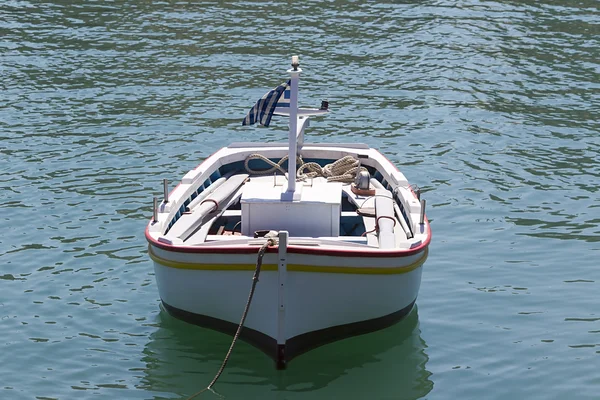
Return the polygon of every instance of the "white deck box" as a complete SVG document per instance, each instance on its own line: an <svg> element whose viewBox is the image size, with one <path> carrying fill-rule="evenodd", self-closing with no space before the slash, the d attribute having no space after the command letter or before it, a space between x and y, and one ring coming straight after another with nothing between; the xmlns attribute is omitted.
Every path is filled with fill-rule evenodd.
<svg viewBox="0 0 600 400"><path fill-rule="evenodd" d="M324 178L317 178L303 182L296 182L296 192L300 192L299 201L289 201L282 200L282 194L286 190L287 184L282 176L277 176L278 185L274 185L274 177L255 177L245 184L241 199L242 217L241 231L243 235L253 236L255 231L262 230L287 230L291 236L302 237L339 237L340 212L342 193L342 183L327 182Z"/></svg>

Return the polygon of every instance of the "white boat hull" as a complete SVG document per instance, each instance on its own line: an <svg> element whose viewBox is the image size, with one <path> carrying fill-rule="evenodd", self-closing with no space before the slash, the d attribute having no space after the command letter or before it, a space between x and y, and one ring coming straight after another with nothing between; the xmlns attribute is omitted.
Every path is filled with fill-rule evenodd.
<svg viewBox="0 0 600 400"><path fill-rule="evenodd" d="M285 269L279 268L276 248L265 255L260 277L242 333L242 338L259 348L273 358L281 369L294 357L310 349L335 340L384 328L400 320L411 311L419 291L423 263L428 255L426 249L404 257L363 257L289 253ZM154 261L156 279L161 299L166 309L175 316L192 323L233 334L239 323L250 289L255 268L256 256L252 254L230 254L226 253L202 254L169 251L150 245L150 254ZM282 292L282 274L284 285Z"/></svg>

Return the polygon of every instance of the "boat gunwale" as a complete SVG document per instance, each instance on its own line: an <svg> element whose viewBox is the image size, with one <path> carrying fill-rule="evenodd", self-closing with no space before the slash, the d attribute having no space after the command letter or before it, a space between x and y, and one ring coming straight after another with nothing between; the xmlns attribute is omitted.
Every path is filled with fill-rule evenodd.
<svg viewBox="0 0 600 400"><path fill-rule="evenodd" d="M428 233L424 241L417 246L407 249L390 249L382 250L378 248L342 249L330 249L312 246L288 245L287 249L288 253L305 254L328 256L367 258L408 257L419 253L425 250L429 245L431 241L431 231L428 220L425 217L425 223ZM151 236L148 229L150 224L147 225L145 232L146 238L150 245L168 251L182 253L213 254L256 254L261 245L234 245L225 247L221 245L217 246L208 246L174 245L162 242ZM276 252L277 247L269 247L266 252Z"/></svg>

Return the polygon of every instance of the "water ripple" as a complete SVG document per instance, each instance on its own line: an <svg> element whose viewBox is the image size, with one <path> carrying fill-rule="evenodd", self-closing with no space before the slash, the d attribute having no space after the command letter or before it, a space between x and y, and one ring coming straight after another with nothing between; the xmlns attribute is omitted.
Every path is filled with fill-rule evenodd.
<svg viewBox="0 0 600 400"><path fill-rule="evenodd" d="M223 390L232 397L250 393L261 398L297 397L330 398L366 394L363 382L374 381L381 397L522 398L557 396L597 397L598 318L595 314L600 270L594 256L600 251L600 139L600 44L597 33L600 10L596 1L447 1L361 2L357 1L196 3L163 1L76 2L11 0L0 4L0 100L0 222L0 290L0 336L5 337L2 397L68 398L83 395L135 398L173 398L191 394L217 368L229 340L163 318L143 235L153 196L161 194L161 179L173 182L229 141L284 141L286 122L275 120L273 129L245 128L238 123L252 103L286 76L280 71L291 53L299 54L305 70L301 103L311 107L328 98L333 114L312 124L309 140L363 142L378 148L423 189L435 235L419 298L420 316L373 341L364 340L303 357L283 376L249 346L242 347ZM357 354L353 345L372 349Z"/></svg>

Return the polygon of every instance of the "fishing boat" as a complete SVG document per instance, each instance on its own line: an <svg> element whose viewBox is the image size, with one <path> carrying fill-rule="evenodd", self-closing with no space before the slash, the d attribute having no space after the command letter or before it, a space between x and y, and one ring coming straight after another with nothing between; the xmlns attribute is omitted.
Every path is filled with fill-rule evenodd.
<svg viewBox="0 0 600 400"><path fill-rule="evenodd" d="M269 126L272 116L289 117L288 143L233 143L219 150L186 174L172 191L164 180L164 198L159 202L155 197L153 216L145 232L154 266L157 285L163 307L170 314L185 321L233 335L241 327L239 337L272 357L280 369L295 357L315 347L348 337L385 328L401 320L414 306L420 286L423 265L427 257L431 233L420 191L381 153L365 144L351 143L304 143L309 118L329 113L328 101L323 101L319 108L298 108L298 89L301 70L297 57L292 57L289 79L264 95L249 112L241 124Z"/></svg>

